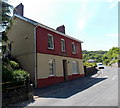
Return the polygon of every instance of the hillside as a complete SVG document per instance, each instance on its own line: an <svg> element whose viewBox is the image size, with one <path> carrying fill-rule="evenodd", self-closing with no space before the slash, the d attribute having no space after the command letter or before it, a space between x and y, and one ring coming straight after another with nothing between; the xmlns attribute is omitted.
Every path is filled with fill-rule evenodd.
<svg viewBox="0 0 120 108"><path fill-rule="evenodd" d="M86 62L91 59L96 61L97 62L102 62L103 55L107 53L107 51L101 51L103 50L97 51L90 51L84 50L82 51L83 57L83 62Z"/></svg>
<svg viewBox="0 0 120 108"><path fill-rule="evenodd" d="M112 65L110 64L115 63L119 61L118 58L119 53L120 55L120 49L118 47L114 47L110 49L108 50L110 51L101 51L103 50L95 51L90 51L84 50L82 51L83 57L83 62L85 63L89 61L87 60L91 60L90 59L95 61L97 64L97 62L101 62L106 65Z"/></svg>

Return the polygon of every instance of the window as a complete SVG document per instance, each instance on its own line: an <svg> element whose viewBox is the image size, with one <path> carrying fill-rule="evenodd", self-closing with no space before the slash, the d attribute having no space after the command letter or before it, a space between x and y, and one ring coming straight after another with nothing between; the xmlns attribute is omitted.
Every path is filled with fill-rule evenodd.
<svg viewBox="0 0 120 108"><path fill-rule="evenodd" d="M54 49L54 43L53 36L50 34L48 34L48 49Z"/></svg>
<svg viewBox="0 0 120 108"><path fill-rule="evenodd" d="M54 76L55 74L55 61L53 59L49 59L49 76Z"/></svg>
<svg viewBox="0 0 120 108"><path fill-rule="evenodd" d="M72 61L72 73L74 74L78 74L79 73L78 70L78 62L74 61Z"/></svg>
<svg viewBox="0 0 120 108"><path fill-rule="evenodd" d="M75 54L76 54L76 47L74 42L72 42L72 53Z"/></svg>
<svg viewBox="0 0 120 108"><path fill-rule="evenodd" d="M63 39L61 39L61 51L65 52L65 40Z"/></svg>

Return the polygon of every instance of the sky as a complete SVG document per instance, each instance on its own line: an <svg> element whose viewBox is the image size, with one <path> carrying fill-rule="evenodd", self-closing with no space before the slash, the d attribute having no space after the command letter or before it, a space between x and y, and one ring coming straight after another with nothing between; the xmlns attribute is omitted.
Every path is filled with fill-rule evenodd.
<svg viewBox="0 0 120 108"><path fill-rule="evenodd" d="M24 16L34 20L38 22L48 26L54 29L56 29L58 26L65 25L65 31L67 35L71 36L80 40L84 42L83 44L82 42L82 50L94 51L97 50L108 50L112 48L113 47L117 47L118 45L118 0L9 0L9 3L15 7L16 6L21 2L24 6Z"/></svg>

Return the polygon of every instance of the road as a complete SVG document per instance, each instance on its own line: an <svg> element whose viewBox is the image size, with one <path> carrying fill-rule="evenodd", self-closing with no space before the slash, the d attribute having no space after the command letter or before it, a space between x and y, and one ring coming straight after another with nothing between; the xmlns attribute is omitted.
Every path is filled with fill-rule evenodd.
<svg viewBox="0 0 120 108"><path fill-rule="evenodd" d="M36 93L36 97L38 95L39 97L35 99L35 101L31 103L27 103L27 106L118 106L118 68L105 67L105 69L103 70L101 70L101 74L98 76L95 75L91 77L80 78L75 80L60 84L56 86L53 86L45 90L46 89L37 89Z"/></svg>

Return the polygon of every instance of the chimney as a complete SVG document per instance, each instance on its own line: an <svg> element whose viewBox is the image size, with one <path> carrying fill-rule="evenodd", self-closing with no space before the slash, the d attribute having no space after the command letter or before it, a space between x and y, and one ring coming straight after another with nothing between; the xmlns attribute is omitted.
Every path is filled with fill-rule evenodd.
<svg viewBox="0 0 120 108"><path fill-rule="evenodd" d="M65 34L65 26L63 25L58 27L57 26L56 30Z"/></svg>
<svg viewBox="0 0 120 108"><path fill-rule="evenodd" d="M18 15L23 16L24 8L23 4L21 2L20 4L16 6L13 12L13 13Z"/></svg>

